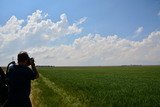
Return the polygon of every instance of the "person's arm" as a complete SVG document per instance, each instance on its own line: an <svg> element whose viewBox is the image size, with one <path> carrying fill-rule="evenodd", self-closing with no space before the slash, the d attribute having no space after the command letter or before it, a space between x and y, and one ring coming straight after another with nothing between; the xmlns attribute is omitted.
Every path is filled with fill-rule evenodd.
<svg viewBox="0 0 160 107"><path fill-rule="evenodd" d="M3 73L4 73L2 68L0 66L0 74L3 75Z"/></svg>
<svg viewBox="0 0 160 107"><path fill-rule="evenodd" d="M5 75L5 74L2 68L0 66L0 74L4 79Z"/></svg>
<svg viewBox="0 0 160 107"><path fill-rule="evenodd" d="M35 74L35 79L39 78L39 73L36 68L34 61L34 59L30 61L31 63L31 67L33 71Z"/></svg>

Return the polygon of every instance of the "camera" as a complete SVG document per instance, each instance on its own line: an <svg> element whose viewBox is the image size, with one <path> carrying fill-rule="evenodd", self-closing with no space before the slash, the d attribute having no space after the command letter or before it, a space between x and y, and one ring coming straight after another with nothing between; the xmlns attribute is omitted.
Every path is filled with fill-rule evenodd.
<svg viewBox="0 0 160 107"><path fill-rule="evenodd" d="M34 63L34 58L32 57L28 59L27 64L28 65L32 65L30 64Z"/></svg>
<svg viewBox="0 0 160 107"><path fill-rule="evenodd" d="M31 61L29 62L34 62L34 58L32 57L28 59Z"/></svg>

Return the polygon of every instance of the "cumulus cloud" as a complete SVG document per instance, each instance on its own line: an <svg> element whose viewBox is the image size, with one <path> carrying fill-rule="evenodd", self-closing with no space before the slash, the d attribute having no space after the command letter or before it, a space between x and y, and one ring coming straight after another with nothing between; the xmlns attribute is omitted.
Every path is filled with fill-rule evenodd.
<svg viewBox="0 0 160 107"><path fill-rule="evenodd" d="M159 64L160 62L160 33L159 31L157 32L152 32L147 38L143 39L144 40L140 42L138 41L133 41L121 38L120 38L116 35L104 37L104 36L97 34L96 35L90 34L77 39L76 38L72 45L61 45L57 47L46 47L46 46L29 49L27 51L32 54L30 55L37 56L37 61L41 64L45 63L55 65L107 65L113 65L134 64Z"/></svg>
<svg viewBox="0 0 160 107"><path fill-rule="evenodd" d="M139 28L135 31L136 35L139 35L142 31L143 33L144 28L141 26L142 27L137 27Z"/></svg>
<svg viewBox="0 0 160 107"><path fill-rule="evenodd" d="M17 51L26 49L30 47L34 47L41 46L48 44L50 42L54 42L57 38L62 37L69 35L75 35L80 33L81 31L82 33L82 28L79 27L80 24L86 20L84 20L81 19L75 23L69 23L67 17L67 15L65 14L60 15L60 20L56 22L50 19L47 19L48 14L41 13L43 12L39 10L35 11L35 12L28 16L26 21L24 20L17 19L16 16L12 16L6 23L5 25L1 26L0 27L0 54L6 54L4 55L9 56L12 54L16 53ZM2 56L0 56L0 57L4 57Z"/></svg>
<svg viewBox="0 0 160 107"><path fill-rule="evenodd" d="M46 19L47 15L45 13L43 16L42 11L38 10L37 11L33 13L34 14L28 16L27 21L25 25L22 24L24 24L24 20L19 20L14 16L13 16L8 20L4 26L0 27L0 29L1 41L3 38L3 41L7 42L13 41L16 39L22 39L29 38L29 37L33 39L33 36L35 39L40 38L41 40L45 39L49 40L53 40L57 38L58 37L73 34L77 34L81 32L82 30L82 28L80 28L77 26L82 23L82 20L81 20L78 22L80 24L73 23L74 24L69 24L66 14L62 14L60 17L60 21L59 21L55 23L50 19Z"/></svg>
<svg viewBox="0 0 160 107"><path fill-rule="evenodd" d="M27 21L17 19L16 16L12 16L6 23L5 25L0 27L0 57L1 61L0 64L6 64L10 61L12 57L16 57L16 55L19 51L24 50L28 52L31 56L35 57L37 64L42 65L87 65L112 65L135 64L160 64L160 31L153 32L141 41L136 41L128 40L117 35L110 35L90 34L79 37L69 44L61 44L56 46L52 45L58 38L64 37L68 35L73 35L78 34L82 32L82 28L78 27L87 20L85 16L76 22L71 24L68 22L67 15L65 14L60 15L60 20L54 23L51 19L47 19L47 14L44 14L39 10L38 10L27 17ZM139 27L137 30L137 33L141 33L143 31L143 27Z"/></svg>

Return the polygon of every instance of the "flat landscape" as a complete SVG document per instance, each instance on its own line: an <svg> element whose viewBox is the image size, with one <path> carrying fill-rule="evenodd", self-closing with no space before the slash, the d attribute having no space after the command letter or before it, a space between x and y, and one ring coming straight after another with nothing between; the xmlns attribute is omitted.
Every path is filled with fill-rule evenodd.
<svg viewBox="0 0 160 107"><path fill-rule="evenodd" d="M31 97L33 105L36 107L159 107L160 105L160 66L114 66L112 67L39 67L38 69L40 73L40 78L32 82L32 93Z"/></svg>

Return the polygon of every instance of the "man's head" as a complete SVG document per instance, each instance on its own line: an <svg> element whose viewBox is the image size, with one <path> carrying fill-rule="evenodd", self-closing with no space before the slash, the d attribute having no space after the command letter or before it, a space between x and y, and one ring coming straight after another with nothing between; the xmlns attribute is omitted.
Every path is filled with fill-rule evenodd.
<svg viewBox="0 0 160 107"><path fill-rule="evenodd" d="M23 51L21 51L17 56L18 63L21 64L23 64L21 63L28 65L26 66L30 65L30 58L27 52Z"/></svg>

